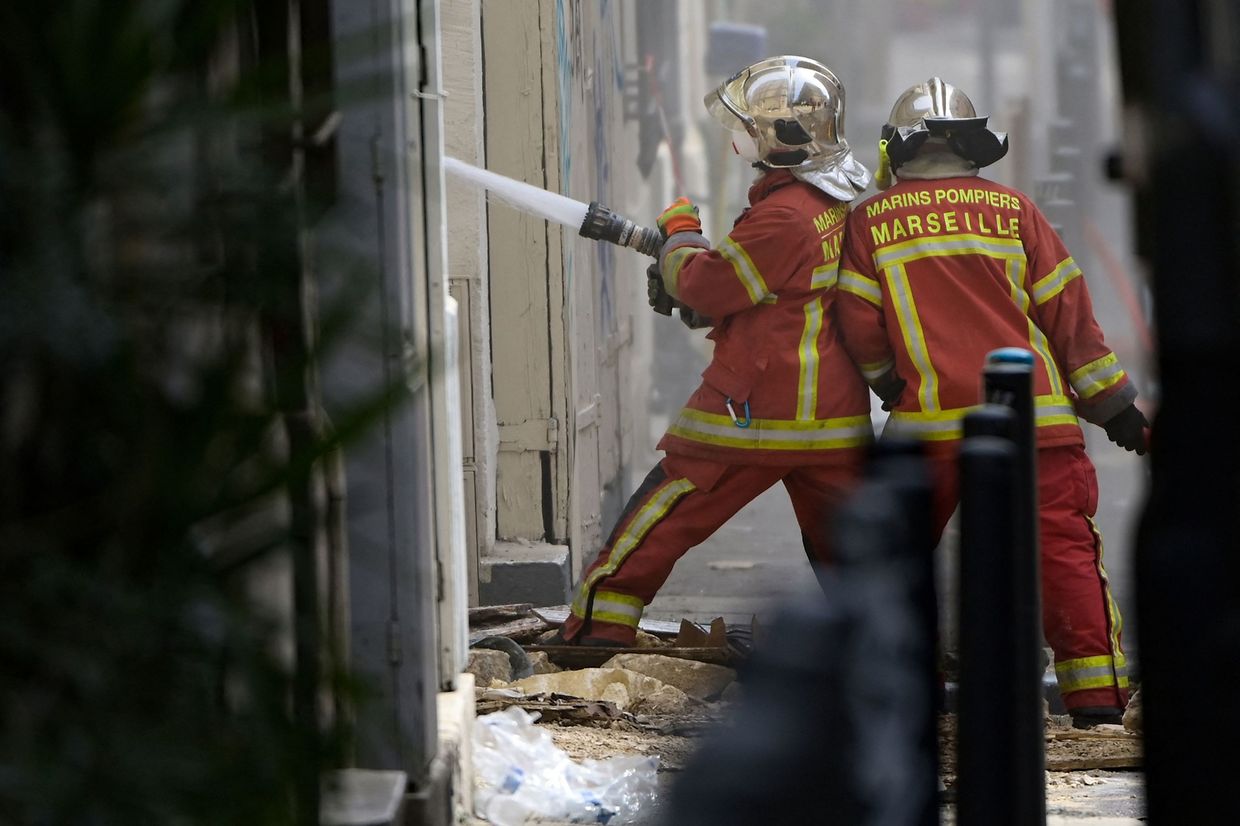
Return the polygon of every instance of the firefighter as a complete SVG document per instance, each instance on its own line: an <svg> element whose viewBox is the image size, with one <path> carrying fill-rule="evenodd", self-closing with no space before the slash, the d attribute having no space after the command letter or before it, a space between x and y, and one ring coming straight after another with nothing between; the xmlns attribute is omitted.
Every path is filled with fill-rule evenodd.
<svg viewBox="0 0 1240 826"><path fill-rule="evenodd" d="M1138 394L1095 322L1084 277L1058 235L1027 195L978 176L979 169L1000 159L1007 150L1007 135L990 130L964 93L937 77L906 90L895 103L880 140L879 193L857 206L849 218L836 304L845 345L890 414L884 433L924 440L935 477L935 536L940 536L958 501L957 457L964 413L979 400L979 373L989 350L1013 345L1033 352L1044 632L1053 652L1061 695L1078 728L1099 722L1118 722L1129 695L1119 611L1110 594L1103 564L1103 540L1094 521L1098 494L1095 470L1086 454L1078 416L1105 428L1108 438L1128 450L1144 454L1147 421L1134 402Z"/></svg>
<svg viewBox="0 0 1240 826"><path fill-rule="evenodd" d="M561 637L568 642L601 645L631 645L642 613L684 553L710 536L742 507L777 482L784 482L812 564L828 561L829 512L856 480L872 437L868 389L841 345L831 315L847 206L868 185L871 175L853 156L844 136L844 87L825 65L802 57L780 56L762 60L740 71L705 97L708 112L732 132L734 150L760 172L748 193L751 206L737 218L730 234L714 249L703 235L696 207L684 197L676 200L657 220L667 239L660 253L660 289L712 324L713 355L699 385L657 446L666 454L632 496L604 547L584 573Z"/></svg>

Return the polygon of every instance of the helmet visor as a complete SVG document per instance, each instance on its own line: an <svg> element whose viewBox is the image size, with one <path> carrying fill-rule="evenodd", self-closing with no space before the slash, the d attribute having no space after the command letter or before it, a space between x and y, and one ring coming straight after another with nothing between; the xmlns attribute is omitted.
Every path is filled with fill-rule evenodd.
<svg viewBox="0 0 1240 826"><path fill-rule="evenodd" d="M756 132L753 118L744 111L745 87L750 75L750 69L746 68L736 74L705 96L704 103L709 114L728 131L744 131L752 135Z"/></svg>

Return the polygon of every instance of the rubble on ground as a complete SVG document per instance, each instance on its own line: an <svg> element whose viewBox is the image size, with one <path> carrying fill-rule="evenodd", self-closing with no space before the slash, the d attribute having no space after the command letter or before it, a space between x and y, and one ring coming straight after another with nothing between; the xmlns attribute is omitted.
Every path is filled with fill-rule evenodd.
<svg viewBox="0 0 1240 826"><path fill-rule="evenodd" d="M1127 707L1122 718L1122 723L1125 730L1139 734L1143 732L1143 718L1141 693L1139 688L1132 693Z"/></svg>
<svg viewBox="0 0 1240 826"><path fill-rule="evenodd" d="M537 716L558 746L575 759L633 755L660 756L660 772L681 769L704 733L729 715L728 706L745 694L736 670L761 642L757 625L728 627L721 618L707 625L643 620L634 645L626 647L556 646L556 632L569 613L566 605L550 609L510 604L471 611L470 640L502 648L496 636L519 643L532 676L514 680L512 651L471 648L469 670L478 677L477 710L479 715L516 705ZM1098 782L1086 771L1135 769L1141 767L1140 707L1139 692L1135 692L1122 726L1099 726L1084 730L1074 729L1069 716L1044 713L1048 788L1087 786ZM955 786L955 713L942 713L939 720L941 774L948 788Z"/></svg>
<svg viewBox="0 0 1240 826"><path fill-rule="evenodd" d="M688 695L699 700L715 699L736 680L736 671L722 666L680 658L670 657L658 654L618 654L606 661L602 667L626 669L654 678L679 689Z"/></svg>

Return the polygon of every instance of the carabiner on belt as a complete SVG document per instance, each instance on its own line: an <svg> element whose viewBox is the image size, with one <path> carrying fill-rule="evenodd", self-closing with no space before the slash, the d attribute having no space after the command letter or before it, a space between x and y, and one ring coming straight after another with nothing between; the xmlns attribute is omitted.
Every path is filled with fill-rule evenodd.
<svg viewBox="0 0 1240 826"><path fill-rule="evenodd" d="M725 400L725 405L736 427L741 428L748 428L752 420L750 414L750 405L747 399L744 403L744 419L738 418L733 405L733 401L729 396Z"/></svg>

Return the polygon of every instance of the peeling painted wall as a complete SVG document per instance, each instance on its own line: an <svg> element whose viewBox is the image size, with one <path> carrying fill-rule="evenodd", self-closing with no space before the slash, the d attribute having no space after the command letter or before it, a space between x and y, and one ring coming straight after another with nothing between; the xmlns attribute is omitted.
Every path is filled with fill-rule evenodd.
<svg viewBox="0 0 1240 826"><path fill-rule="evenodd" d="M470 322L462 340L470 355L462 386L466 391L466 488L474 493L474 559L487 555L495 539L571 546L574 575L593 556L653 453L648 418L652 323L645 297L644 255L578 237L575 232L520 213L450 184L449 252L453 291ZM626 117L625 96L640 88L634 40L636 4L602 0L445 0L443 7L447 103L445 129L448 154L585 202L597 200L648 226L671 196L665 159L646 180L637 171L637 125Z"/></svg>

